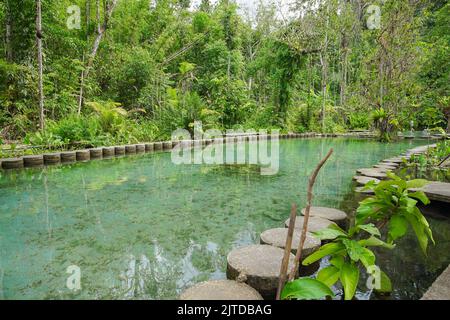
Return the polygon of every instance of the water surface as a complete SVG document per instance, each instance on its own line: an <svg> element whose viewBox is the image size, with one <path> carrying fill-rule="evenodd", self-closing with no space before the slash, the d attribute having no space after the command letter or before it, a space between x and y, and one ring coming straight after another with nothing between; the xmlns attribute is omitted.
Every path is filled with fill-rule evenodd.
<svg viewBox="0 0 450 320"><path fill-rule="evenodd" d="M397 155L405 150L429 142L420 140L383 144L370 140L336 139L296 139L280 141L280 170L276 176L261 176L257 170L233 166L189 165L173 165L169 153L158 153L62 166L16 171L0 171L0 297L6 299L59 299L63 298L84 299L173 299L186 287L203 280L225 278L226 256L232 248L259 242L259 233L268 228L280 227L288 216L291 203L295 201L301 208L305 204L307 179L310 172L332 146L336 151L317 178L315 205L343 207L351 193L352 184L351 179L357 168L372 166L380 160ZM73 264L81 268L81 290L75 293L66 288L67 268ZM424 261L419 261L420 272L427 273L429 283L442 266L434 260L431 272ZM395 298L415 297L401 291Z"/></svg>

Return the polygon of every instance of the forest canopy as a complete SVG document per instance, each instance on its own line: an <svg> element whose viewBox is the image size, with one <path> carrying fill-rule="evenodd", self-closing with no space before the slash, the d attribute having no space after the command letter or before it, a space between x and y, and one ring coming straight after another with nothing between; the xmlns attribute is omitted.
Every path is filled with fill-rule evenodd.
<svg viewBox="0 0 450 320"><path fill-rule="evenodd" d="M168 138L177 127L192 130L194 120L202 121L204 128L278 128L285 132L342 132L350 130L375 128L389 134L399 130L444 128L450 130L449 75L450 7L447 1L421 0L297 0L292 2L289 18L277 15L277 5L259 1L254 15L246 15L233 0L202 1L194 6L190 0L1 0L0 5L0 31L4 40L0 43L0 141L23 141L35 145L81 144L93 146ZM36 22L41 14L42 29Z"/></svg>

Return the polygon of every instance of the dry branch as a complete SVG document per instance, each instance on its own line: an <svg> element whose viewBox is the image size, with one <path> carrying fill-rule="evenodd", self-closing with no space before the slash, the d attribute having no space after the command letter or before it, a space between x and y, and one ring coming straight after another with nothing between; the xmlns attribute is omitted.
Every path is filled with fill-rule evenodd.
<svg viewBox="0 0 450 320"><path fill-rule="evenodd" d="M291 251L293 235L294 232L295 222L297 214L297 205L292 203L291 212L289 226L284 250L284 254L280 270L279 282L276 296L276 300L280 300L281 291L284 286L286 281L289 262L290 255Z"/></svg>
<svg viewBox="0 0 450 320"><path fill-rule="evenodd" d="M312 206L313 192L313 187L317 176L319 172L325 163L329 158L333 152L331 148L327 155L321 160L312 174L309 179L308 189L307 194L307 204L304 215L304 221L301 234L300 236L300 240L295 259L293 268L289 276L289 281L292 281L297 273L299 267L299 263L301 258L302 251L306 238L311 206Z"/></svg>

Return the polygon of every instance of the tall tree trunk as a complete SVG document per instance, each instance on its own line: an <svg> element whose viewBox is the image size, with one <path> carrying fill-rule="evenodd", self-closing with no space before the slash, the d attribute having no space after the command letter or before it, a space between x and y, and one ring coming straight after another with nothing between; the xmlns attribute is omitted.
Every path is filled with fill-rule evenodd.
<svg viewBox="0 0 450 320"><path fill-rule="evenodd" d="M325 127L326 109L327 89L327 85L328 79L327 81L328 67L328 63L326 55L326 50L323 50L325 51L320 53L320 57L322 68L322 117L321 121L322 133L325 132Z"/></svg>
<svg viewBox="0 0 450 320"><path fill-rule="evenodd" d="M41 0L36 0L36 35L37 49L38 71L38 83L39 105L40 115L39 120L40 130L44 130L45 126L44 109L44 104L43 81L43 65L42 42L42 19L41 4Z"/></svg>
<svg viewBox="0 0 450 320"><path fill-rule="evenodd" d="M340 106L342 107L345 105L346 101L347 76L348 70L348 39L346 34L345 31L342 35L341 48L342 55L341 64L341 70L340 97Z"/></svg>
<svg viewBox="0 0 450 320"><path fill-rule="evenodd" d="M97 0L97 18L98 22L97 35L94 41L92 49L83 72L82 72L80 84L80 91L78 105L78 115L82 114L81 113L81 109L83 102L83 91L84 83L88 77L99 48L99 46L102 40L115 7L117 3L117 0L113 0L108 3L105 14L105 19L102 25L100 21L100 2Z"/></svg>
<svg viewBox="0 0 450 320"><path fill-rule="evenodd" d="M11 11L9 3L10 0L6 0L5 4L6 6L6 16L5 37L5 45L6 61L11 62L13 58L12 54L11 37Z"/></svg>
<svg viewBox="0 0 450 320"><path fill-rule="evenodd" d="M325 132L326 105L328 79L328 61L327 57L328 43L328 39L329 17L329 5L330 4L326 3L326 23L325 36L324 41L323 48L320 53L320 57L322 68L322 117L321 122L322 132Z"/></svg>
<svg viewBox="0 0 450 320"><path fill-rule="evenodd" d="M89 40L89 33L90 25L91 7L91 0L86 0L86 40Z"/></svg>
<svg viewBox="0 0 450 320"><path fill-rule="evenodd" d="M384 93L384 84L383 86L384 80L384 67L383 58L382 56L380 60L379 71L379 106L382 107L383 107Z"/></svg>

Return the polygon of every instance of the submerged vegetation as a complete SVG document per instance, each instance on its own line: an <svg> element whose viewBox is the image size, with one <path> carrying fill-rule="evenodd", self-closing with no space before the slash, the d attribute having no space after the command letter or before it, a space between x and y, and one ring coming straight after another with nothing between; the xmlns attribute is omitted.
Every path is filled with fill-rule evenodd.
<svg viewBox="0 0 450 320"><path fill-rule="evenodd" d="M424 1L394 0L382 1L350 0L293 1L289 17L281 18L276 6L260 1L255 13L245 14L234 1L124 0L4 1L0 2L0 32L5 40L0 43L0 139L4 142L24 143L48 148L108 145L167 138L175 128L192 129L194 120L201 120L206 128L278 128L285 132L335 132L376 128L384 140L388 140L398 130L409 130L412 122L415 129L448 128L450 115L448 91L449 5L447 1ZM379 18L367 10L368 4L380 7L380 25L372 24ZM35 26L36 16L42 17L42 28ZM36 10L36 3L41 4L41 12Z"/></svg>

